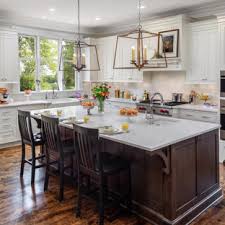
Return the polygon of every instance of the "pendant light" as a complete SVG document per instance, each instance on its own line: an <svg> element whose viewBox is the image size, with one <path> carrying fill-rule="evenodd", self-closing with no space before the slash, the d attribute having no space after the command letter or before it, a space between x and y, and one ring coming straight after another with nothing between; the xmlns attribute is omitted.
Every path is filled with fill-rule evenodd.
<svg viewBox="0 0 225 225"><path fill-rule="evenodd" d="M80 22L80 0L77 0L77 29L78 35L77 39L73 42L72 41L73 50L73 54L70 58L66 57L65 56L65 52L69 45L70 46L71 46L71 42L67 41L63 41L60 58L60 65L59 71L64 71L63 66L64 62L65 62L71 65L74 69L74 70L79 72L82 71L99 71L100 69L98 55L97 49L96 45L86 43L86 42L81 39Z"/></svg>
<svg viewBox="0 0 225 225"><path fill-rule="evenodd" d="M139 69L137 70L152 68L167 68L167 60L164 47L161 53L159 51L159 42L163 43L163 39L161 34L157 33L150 32L142 28L141 21L141 0L139 0L138 5L139 12L138 13L138 25L136 29L124 34L116 36L117 38L114 59L114 64L113 68L116 69Z"/></svg>

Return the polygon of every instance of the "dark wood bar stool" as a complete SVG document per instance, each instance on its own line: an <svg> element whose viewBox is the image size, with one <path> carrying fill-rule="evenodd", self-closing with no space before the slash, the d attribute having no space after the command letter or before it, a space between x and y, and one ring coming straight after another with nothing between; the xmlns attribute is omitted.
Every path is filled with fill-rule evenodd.
<svg viewBox="0 0 225 225"><path fill-rule="evenodd" d="M129 162L125 161L118 157L106 152L103 152L101 139L99 139L99 134L98 129L91 129L82 127L74 124L74 141L76 152L78 179L78 195L76 213L76 215L78 218L81 214L81 198L83 193L82 188L82 176L89 176L90 178L97 179L97 186L99 190L99 198L98 202L99 208L99 225L104 225L104 210L105 206L104 202L106 194L108 194L108 188L107 181L109 176L119 174L126 169L129 173L128 193L126 197L127 199L127 206L131 208L131 181L130 166Z"/></svg>
<svg viewBox="0 0 225 225"><path fill-rule="evenodd" d="M43 167L45 165L42 163L38 163L40 164L36 165L36 161L40 159L42 159L46 156L43 154L38 155L40 156L36 156L36 147L40 145L41 151L42 154L43 152L43 145L44 145L41 133L34 134L32 128L32 126L30 112L26 111L18 110L18 121L21 138L22 144L22 155L21 164L20 175L22 178L24 171L24 167L25 163L27 163L32 166L31 179L31 184L33 184L35 180L35 169ZM30 146L31 148L32 155L31 159L26 159L26 145Z"/></svg>
<svg viewBox="0 0 225 225"><path fill-rule="evenodd" d="M62 141L59 126L59 120L58 118L43 116L42 114L42 131L45 143L46 166L46 172L45 177L44 190L46 191L48 190L49 176L50 175L55 176L55 173L51 170L50 166L56 166L57 171L59 172L60 184L59 197L59 201L62 201L64 198L64 172L69 169L70 169L70 174L72 177L73 173L73 162L74 148L73 139L64 141L65 142Z"/></svg>

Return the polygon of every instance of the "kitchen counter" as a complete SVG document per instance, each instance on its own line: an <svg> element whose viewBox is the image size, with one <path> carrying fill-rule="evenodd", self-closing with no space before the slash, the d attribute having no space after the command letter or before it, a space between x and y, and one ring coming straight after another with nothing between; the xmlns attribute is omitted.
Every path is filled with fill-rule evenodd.
<svg viewBox="0 0 225 225"><path fill-rule="evenodd" d="M195 104L197 105L191 104L182 104L184 105L174 106L173 108L178 109L182 109L193 110L200 111L213 112L217 112L215 113L219 112L219 107L217 106L212 106L201 104Z"/></svg>
<svg viewBox="0 0 225 225"><path fill-rule="evenodd" d="M72 102L77 103L80 101L78 99L68 98L58 98L60 99L55 99L39 100L32 100L16 101L10 102L7 104L0 104L0 108L13 107L25 106L34 105L42 105L40 104L52 105L61 104L74 103Z"/></svg>
<svg viewBox="0 0 225 225"><path fill-rule="evenodd" d="M100 135L104 138L112 141L139 148L149 151L154 151L162 148L185 140L211 131L220 128L220 125L216 124L180 119L171 118L154 115L154 124L150 124L144 119L145 115L140 113L137 117L131 118L130 127L130 131L126 133L114 135ZM127 121L129 120L125 117L118 115L118 110L113 109L113 107L108 107L103 117L97 113L97 109L92 110L93 115L90 116L90 122L85 126L96 128L103 126L110 126L112 125L119 128L123 122ZM59 108L63 111L63 115L61 119L66 119L75 116L80 119L86 114L86 110L85 110L80 106L73 106L69 107ZM39 112L47 111L46 110L37 110L31 112L34 116ZM49 110L56 115L57 108Z"/></svg>
<svg viewBox="0 0 225 225"><path fill-rule="evenodd" d="M103 151L110 152L111 154L118 155L131 163L132 193L133 210L138 214L154 224L175 225L188 224L195 218L207 209L223 199L223 195L219 182L218 133L219 125L210 123L163 117L159 116L154 116L154 124L149 124L145 119L143 114L139 114L136 118L132 118L129 122L129 132L120 134L110 135L100 134L102 141ZM98 114L96 108L91 111L90 121L82 126L96 128L107 125L112 125L117 128L128 119L119 115L114 105L106 105L104 115ZM73 137L72 125L63 123L63 119L76 116L77 119L83 118L87 111L80 106L74 106L72 107L66 107L50 109L51 113L56 115L58 109L62 110L61 124L60 129L62 138ZM127 187L127 173L120 173L120 185L115 177L109 179L110 190L118 194L123 193L123 187ZM32 116L40 121L40 113L46 110L39 110L31 111Z"/></svg>
<svg viewBox="0 0 225 225"><path fill-rule="evenodd" d="M112 97L108 99L105 101L110 102L121 103L125 103L134 104L134 105L139 101L134 101L130 99L118 98L112 98Z"/></svg>
<svg viewBox="0 0 225 225"><path fill-rule="evenodd" d="M174 106L171 108L176 109L183 109L199 111L210 112L219 112L219 107L217 106L212 106L201 104L184 104L182 105ZM111 98L106 101L108 101L114 103L112 102L117 103L127 103L135 105L135 104L139 102L140 101L134 101L130 99L115 98Z"/></svg>

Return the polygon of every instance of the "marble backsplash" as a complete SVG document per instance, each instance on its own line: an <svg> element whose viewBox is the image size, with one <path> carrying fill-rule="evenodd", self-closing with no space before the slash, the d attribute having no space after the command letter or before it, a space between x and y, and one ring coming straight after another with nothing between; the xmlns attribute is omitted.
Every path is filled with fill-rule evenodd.
<svg viewBox="0 0 225 225"><path fill-rule="evenodd" d="M172 71L170 72L144 72L143 78L144 78L143 82L135 83L108 83L112 86L111 93L111 97L114 97L114 93L115 89L119 88L121 90L128 90L132 93L130 94L137 95L140 99L143 95L144 90L148 90L151 94L155 92L159 92L163 94L165 100L172 100L172 93L183 93L184 100L188 101L189 95L192 90L196 91L198 94L207 93L209 94L210 98L209 102L215 104L219 103L219 84L188 84L186 81L186 76L185 72L176 72ZM95 84L85 82L83 85L83 92L91 95L91 87ZM200 99L198 103L201 103Z"/></svg>

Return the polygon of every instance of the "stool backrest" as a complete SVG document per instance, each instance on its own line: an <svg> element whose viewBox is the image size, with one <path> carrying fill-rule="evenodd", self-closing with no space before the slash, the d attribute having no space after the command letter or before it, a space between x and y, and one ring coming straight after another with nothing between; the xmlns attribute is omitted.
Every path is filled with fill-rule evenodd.
<svg viewBox="0 0 225 225"><path fill-rule="evenodd" d="M74 130L74 141L76 153L77 162L78 166L79 166L88 170L95 171L96 171L96 165L100 171L101 169L101 160L100 156L101 146L99 138L99 134L98 129L93 129L82 127L78 125L74 124L73 126ZM97 166L96 164L97 161Z"/></svg>
<svg viewBox="0 0 225 225"><path fill-rule="evenodd" d="M55 152L59 153L63 158L63 152L62 145L59 128L59 119L55 117L51 117L42 115L41 117L42 125L42 133L45 145L46 145L46 157L50 157L50 155L54 156Z"/></svg>
<svg viewBox="0 0 225 225"><path fill-rule="evenodd" d="M34 142L34 135L33 135L31 119L30 112L28 111L18 110L18 119L19 129L21 137L22 142L25 144L33 144Z"/></svg>

